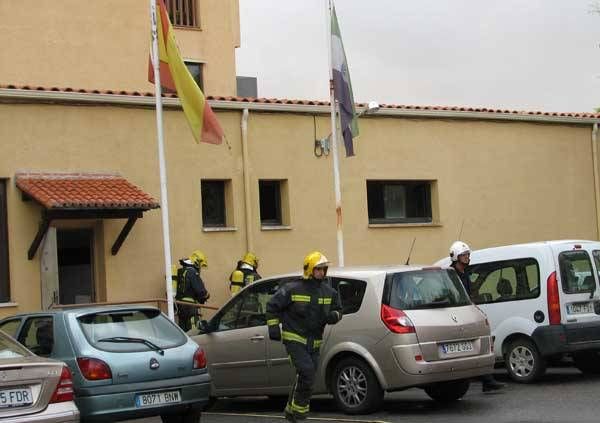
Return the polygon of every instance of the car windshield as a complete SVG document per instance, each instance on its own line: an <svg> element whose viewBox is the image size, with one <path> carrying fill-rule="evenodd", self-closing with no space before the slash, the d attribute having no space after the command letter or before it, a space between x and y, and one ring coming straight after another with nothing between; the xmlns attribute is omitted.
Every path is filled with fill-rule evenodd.
<svg viewBox="0 0 600 423"><path fill-rule="evenodd" d="M30 356L33 355L18 343L2 332L0 330L0 360L5 359L16 358Z"/></svg>
<svg viewBox="0 0 600 423"><path fill-rule="evenodd" d="M77 318L78 322L90 344L99 349L112 352L133 352L154 350L155 351L176 347L186 342L186 337L176 326L157 310L151 309L141 310L114 310L89 314Z"/></svg>
<svg viewBox="0 0 600 423"><path fill-rule="evenodd" d="M425 269L420 271L400 272L388 275L389 290L389 305L394 308L404 310L410 310L445 307L455 307L467 305L471 303L458 277L454 271L450 270Z"/></svg>

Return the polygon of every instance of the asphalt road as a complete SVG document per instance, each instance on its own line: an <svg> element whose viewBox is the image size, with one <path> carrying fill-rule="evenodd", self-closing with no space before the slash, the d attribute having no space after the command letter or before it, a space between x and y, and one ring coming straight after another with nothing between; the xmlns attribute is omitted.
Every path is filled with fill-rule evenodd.
<svg viewBox="0 0 600 423"><path fill-rule="evenodd" d="M458 423L529 423L600 422L600 377L586 377L577 370L569 368L557 368L549 370L543 379L535 385L523 385L510 382L503 371L496 371L496 379L509 383L501 393L481 393L481 383L473 382L467 394L462 400L450 405L438 405L419 389L412 389L387 395L382 410L374 414L362 416L348 416L340 413L336 410L332 399L323 396L315 398L311 403L311 421L318 422L394 423L423 422ZM203 414L202 423L284 423L281 407L264 398L221 399L210 411ZM130 423L161 423L159 418L130 420Z"/></svg>

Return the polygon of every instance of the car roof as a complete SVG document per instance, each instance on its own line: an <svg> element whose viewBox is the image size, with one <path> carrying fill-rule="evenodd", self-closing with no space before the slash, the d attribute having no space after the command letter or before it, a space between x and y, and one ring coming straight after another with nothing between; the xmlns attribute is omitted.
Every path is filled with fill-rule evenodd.
<svg viewBox="0 0 600 423"><path fill-rule="evenodd" d="M536 248L542 246L557 246L575 244L587 245L588 244L600 244L598 241L586 240L568 239L563 240L553 240L533 242L528 243L514 244L500 246L474 250L472 251L483 252L494 250L508 249L517 247L522 248Z"/></svg>
<svg viewBox="0 0 600 423"><path fill-rule="evenodd" d="M334 267L328 267L327 276L342 277L365 277L390 273L413 271L436 268L429 265L415 265L390 264L386 265L374 265L356 266ZM269 279L291 277L299 277L303 274L300 272L291 273L276 275L272 275L263 278L265 279Z"/></svg>
<svg viewBox="0 0 600 423"><path fill-rule="evenodd" d="M61 315L72 314L77 316L81 315L105 312L113 311L136 310L157 310L157 307L140 304L129 304L125 305L116 305L94 306L89 306L62 308L55 308L48 310L32 312L26 312L12 315L1 320L6 320L16 318L55 315Z"/></svg>

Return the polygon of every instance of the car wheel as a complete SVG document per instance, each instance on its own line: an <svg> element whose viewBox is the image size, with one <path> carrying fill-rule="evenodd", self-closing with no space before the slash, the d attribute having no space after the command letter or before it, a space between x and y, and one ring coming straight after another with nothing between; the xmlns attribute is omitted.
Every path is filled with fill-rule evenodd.
<svg viewBox="0 0 600 423"><path fill-rule="evenodd" d="M587 374L600 374L600 351L586 351L574 354L573 358L575 365L582 373Z"/></svg>
<svg viewBox="0 0 600 423"><path fill-rule="evenodd" d="M441 382L428 386L424 388L425 392L434 400L440 402L450 402L457 401L465 395L469 388L470 384L469 380L458 380L452 381Z"/></svg>
<svg viewBox="0 0 600 423"><path fill-rule="evenodd" d="M521 383L531 383L537 380L545 373L546 367L545 359L540 354L535 344L530 340L526 338L519 338L510 342L506 351L505 358L505 365L508 371L509 376L515 381Z"/></svg>
<svg viewBox="0 0 600 423"><path fill-rule="evenodd" d="M337 364L333 373L330 387L338 409L348 414L363 414L371 412L380 407L384 397L384 393L372 369L361 359L351 357L342 360Z"/></svg>
<svg viewBox="0 0 600 423"><path fill-rule="evenodd" d="M201 412L197 411L190 411L185 414L175 415L161 415L161 419L163 423L200 423L201 419Z"/></svg>

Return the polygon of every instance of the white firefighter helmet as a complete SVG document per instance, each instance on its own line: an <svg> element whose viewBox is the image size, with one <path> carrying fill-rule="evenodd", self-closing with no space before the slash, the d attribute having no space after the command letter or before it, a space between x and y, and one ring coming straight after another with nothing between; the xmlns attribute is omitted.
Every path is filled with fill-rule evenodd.
<svg viewBox="0 0 600 423"><path fill-rule="evenodd" d="M461 241L455 241L451 246L450 248L449 255L451 259L453 262L458 260L458 256L462 254L469 253L470 253L470 247L465 243Z"/></svg>

